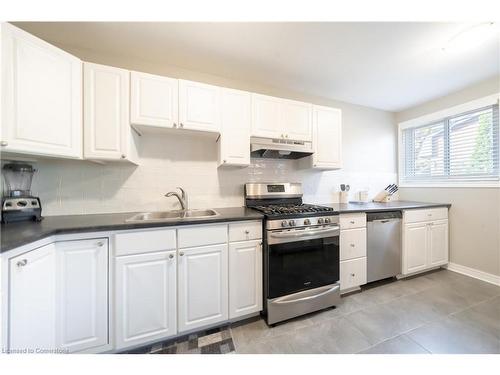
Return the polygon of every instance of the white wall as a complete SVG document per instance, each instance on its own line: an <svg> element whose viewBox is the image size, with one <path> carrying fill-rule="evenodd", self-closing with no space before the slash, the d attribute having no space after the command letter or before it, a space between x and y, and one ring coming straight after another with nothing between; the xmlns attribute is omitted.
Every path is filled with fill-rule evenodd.
<svg viewBox="0 0 500 375"><path fill-rule="evenodd" d="M253 159L249 168L216 169L217 146L214 139L190 135L143 136L140 141L140 166L114 164L100 165L85 161L42 160L36 164L39 171L34 180L33 192L41 197L44 215L96 213L167 209L178 207L175 199L162 196L179 185L186 189L190 197L190 206L194 208L240 206L244 205L243 183L257 181L284 181L303 182L306 202L315 203L336 202L339 183L351 184L351 191L368 188L373 194L396 180L396 135L394 114L365 107L290 92L239 80L233 80L185 70L177 67L161 66L117 56L107 56L65 47L70 52L88 61L116 66L129 69L195 80L245 90L311 102L317 104L337 107L343 109L343 148L344 168L339 171L316 171L301 168L298 161L277 161L266 159Z"/></svg>
<svg viewBox="0 0 500 375"><path fill-rule="evenodd" d="M458 264L492 274L500 276L500 188L400 188L400 199L435 202L448 202L452 204L450 211L450 261ZM500 77L496 77L447 96L404 111L396 114L397 122L401 122L457 105L479 98L500 92Z"/></svg>

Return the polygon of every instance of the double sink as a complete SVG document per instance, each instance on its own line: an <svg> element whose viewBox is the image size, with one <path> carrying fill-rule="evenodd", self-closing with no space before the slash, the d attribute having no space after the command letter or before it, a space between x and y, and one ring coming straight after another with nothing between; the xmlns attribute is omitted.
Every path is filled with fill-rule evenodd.
<svg viewBox="0 0 500 375"><path fill-rule="evenodd" d="M157 212L149 212L139 213L134 215L126 220L126 222L154 222L169 221L187 219L200 219L212 217L220 215L215 210L211 209L190 209L186 210L176 210Z"/></svg>

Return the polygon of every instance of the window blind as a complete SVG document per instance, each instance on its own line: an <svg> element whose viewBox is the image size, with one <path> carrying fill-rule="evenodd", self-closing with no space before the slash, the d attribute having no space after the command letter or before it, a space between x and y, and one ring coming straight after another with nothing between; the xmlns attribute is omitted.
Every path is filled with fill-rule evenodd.
<svg viewBox="0 0 500 375"><path fill-rule="evenodd" d="M446 118L439 121L421 126L402 129L402 147L403 169L402 178L403 182L469 181L499 181L499 114L498 105L493 105Z"/></svg>

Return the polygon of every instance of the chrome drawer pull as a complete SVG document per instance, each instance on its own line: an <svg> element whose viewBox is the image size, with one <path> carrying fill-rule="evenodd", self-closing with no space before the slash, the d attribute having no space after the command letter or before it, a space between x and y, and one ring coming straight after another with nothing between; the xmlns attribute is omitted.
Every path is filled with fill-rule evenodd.
<svg viewBox="0 0 500 375"><path fill-rule="evenodd" d="M26 260L28 259L24 259L22 260L17 262L16 264L18 267L22 267L26 265L28 261Z"/></svg>

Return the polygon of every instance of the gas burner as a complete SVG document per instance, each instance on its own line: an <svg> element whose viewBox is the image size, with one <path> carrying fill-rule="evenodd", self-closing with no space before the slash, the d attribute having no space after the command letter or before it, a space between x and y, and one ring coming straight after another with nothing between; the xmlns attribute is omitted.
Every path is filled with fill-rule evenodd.
<svg viewBox="0 0 500 375"><path fill-rule="evenodd" d="M253 208L263 213L268 216L281 215L313 214L320 213L330 213L334 211L334 209L330 207L321 206L306 204L279 205L274 205L266 205L254 206Z"/></svg>

